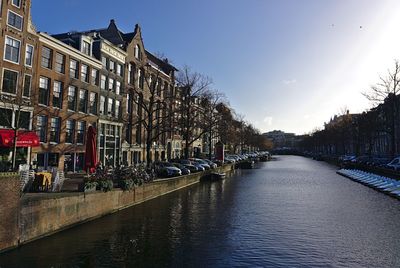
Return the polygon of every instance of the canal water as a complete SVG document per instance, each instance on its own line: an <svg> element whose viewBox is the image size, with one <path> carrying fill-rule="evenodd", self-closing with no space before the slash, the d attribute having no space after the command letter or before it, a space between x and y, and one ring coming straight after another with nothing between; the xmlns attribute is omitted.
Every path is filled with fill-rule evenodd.
<svg viewBox="0 0 400 268"><path fill-rule="evenodd" d="M336 174L336 168L326 163L295 156L280 156L274 161L258 164L256 169L239 171L222 182L202 183L60 233L24 246L19 249L0 255L0 267L281 267L400 267L400 201L349 180Z"/></svg>

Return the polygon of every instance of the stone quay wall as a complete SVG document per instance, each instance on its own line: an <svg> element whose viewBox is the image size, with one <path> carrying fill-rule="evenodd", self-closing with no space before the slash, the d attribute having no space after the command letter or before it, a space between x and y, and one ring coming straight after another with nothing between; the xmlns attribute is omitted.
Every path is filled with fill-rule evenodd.
<svg viewBox="0 0 400 268"><path fill-rule="evenodd" d="M19 179L17 176L0 179L0 252L14 248L32 241L55 233L60 231L126 208L144 202L189 186L198 183L208 172L199 173L167 179L162 179L137 187L130 191L123 191L119 189L115 189L109 192L75 193L42 193L26 194L21 197L19 190ZM232 165L226 165L215 170L218 172L228 172L234 169Z"/></svg>

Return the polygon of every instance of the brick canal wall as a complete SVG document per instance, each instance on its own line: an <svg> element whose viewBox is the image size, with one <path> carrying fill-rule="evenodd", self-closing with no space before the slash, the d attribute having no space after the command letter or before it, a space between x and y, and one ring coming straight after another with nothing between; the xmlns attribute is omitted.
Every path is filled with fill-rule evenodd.
<svg viewBox="0 0 400 268"><path fill-rule="evenodd" d="M127 192L118 189L105 193L101 192L85 193L59 193L27 194L20 198L19 192L10 191L5 194L1 191L0 199L3 210L0 210L0 238L0 251L16 247L34 240L50 235L54 233L117 211L172 192L199 182L204 173L159 180L137 187L133 191ZM4 179L3 183L7 184L7 187L11 189L19 189L17 184L19 179ZM230 165L218 168L219 171L228 172L234 168ZM5 208L2 204L8 204ZM0 178L0 187L2 182Z"/></svg>
<svg viewBox="0 0 400 268"><path fill-rule="evenodd" d="M21 194L20 191L19 178L18 174L6 173L0 174L0 252L2 248L3 249L13 247L18 244L19 232L19 225L18 223L20 199Z"/></svg>

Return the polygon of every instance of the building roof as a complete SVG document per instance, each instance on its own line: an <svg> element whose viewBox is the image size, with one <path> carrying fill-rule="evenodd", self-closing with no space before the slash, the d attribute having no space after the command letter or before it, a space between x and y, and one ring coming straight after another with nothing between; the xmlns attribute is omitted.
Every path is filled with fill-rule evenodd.
<svg viewBox="0 0 400 268"><path fill-rule="evenodd" d="M74 45L75 42L71 36L78 35L92 35L93 33L97 33L103 38L107 40L116 46L126 50L126 47L132 40L140 30L140 26L136 23L134 32L124 33L119 30L116 24L114 19L111 19L109 24L107 28L94 29L87 31L78 32L76 31L64 33L53 35L53 37L58 39L70 45ZM162 71L168 74L172 71L178 71L175 67L168 62L168 59L161 59L153 54L146 50L145 52L148 59L159 66Z"/></svg>

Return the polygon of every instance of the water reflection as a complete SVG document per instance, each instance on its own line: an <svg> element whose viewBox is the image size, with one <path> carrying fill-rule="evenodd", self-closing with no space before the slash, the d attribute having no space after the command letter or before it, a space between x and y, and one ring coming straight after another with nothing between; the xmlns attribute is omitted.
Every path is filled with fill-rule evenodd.
<svg viewBox="0 0 400 268"><path fill-rule="evenodd" d="M309 266L336 267L400 267L400 202L335 174L335 168L324 163L298 157L282 157L277 161L262 163L254 170L243 170L223 182L203 183L77 227L27 245L19 249L0 256L0 267L78 267L238 267L245 266L278 267Z"/></svg>

